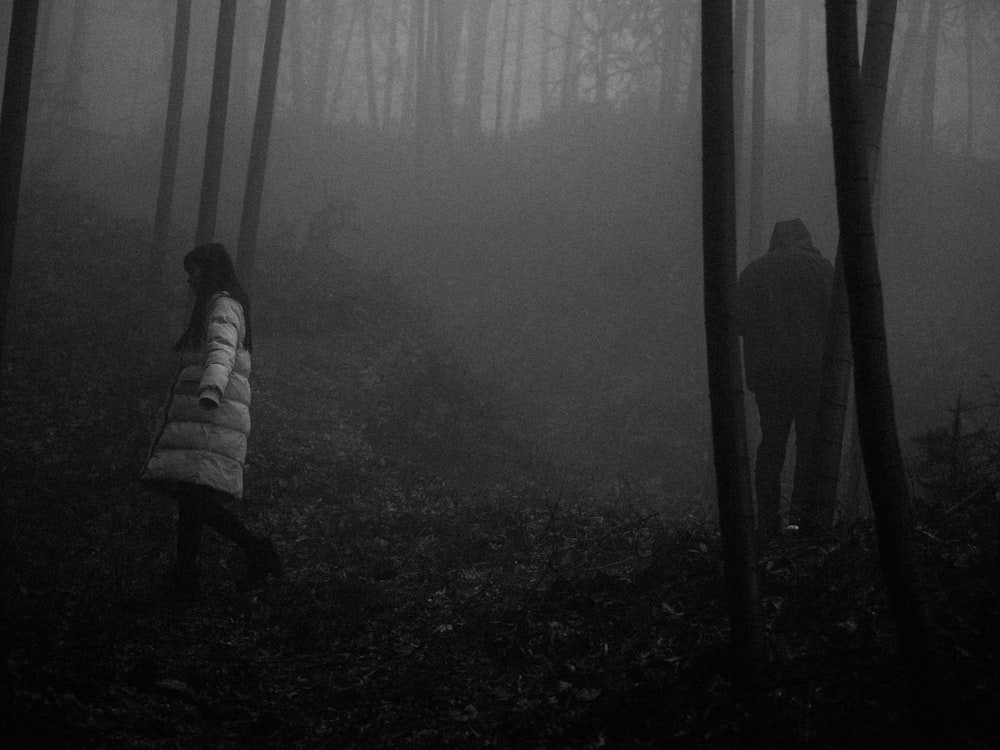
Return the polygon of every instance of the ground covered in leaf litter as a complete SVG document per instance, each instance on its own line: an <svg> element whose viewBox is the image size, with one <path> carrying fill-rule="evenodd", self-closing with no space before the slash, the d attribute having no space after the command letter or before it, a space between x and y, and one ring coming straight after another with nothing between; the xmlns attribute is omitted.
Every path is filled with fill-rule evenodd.
<svg viewBox="0 0 1000 750"><path fill-rule="evenodd" d="M142 440L128 435L127 410L108 401L101 384L64 400L65 375L7 388L3 464L6 493L4 602L7 720L48 747L536 747L541 748L735 746L748 724L730 702L718 533L711 523L672 522L623 500L612 505L526 484L476 489L422 473L414 457L380 454L369 411L382 408L388 422L395 416L384 392L412 385L383 382L393 371L417 378L425 356L408 355L401 371L398 352L374 352L346 335L339 341L260 340L251 492L241 511L256 527L272 533L287 562L287 576L250 592L240 589L241 559L209 535L204 551L206 599L196 603L174 602L162 593L161 576L170 560L172 508L136 488L126 475L141 453ZM788 539L762 551L761 570L771 664L771 716L754 730L767 746L841 747L878 741L893 746L904 734L904 693L869 529L863 524L836 538L811 542ZM988 747L999 738L989 720L997 694L996 540L987 534L991 507L977 499L920 535L963 717L957 733L966 747ZM433 433L443 427L439 408L421 428Z"/></svg>
<svg viewBox="0 0 1000 750"><path fill-rule="evenodd" d="M871 527L863 522L826 540L783 539L761 551L760 568L771 670L765 715L753 723L731 703L718 531L709 515L677 517L624 481L613 494L558 473L456 359L384 285L339 273L344 285L328 298L350 303L309 318L294 308L294 292L269 285L262 309L287 310L257 337L248 497L238 509L253 527L272 534L286 562L287 575L249 592L241 589L242 559L209 534L203 549L205 600L179 603L164 595L163 579L172 555L174 509L135 484L153 414L170 377L170 357L146 354L148 301L131 280L141 277L140 228L74 221L72 199L41 201L21 225L32 259L19 274L19 309L47 314L17 314L3 374L0 444L2 608L1 734L45 748L570 748L898 746L907 738L903 680L884 599ZM1000 743L994 717L998 694L997 438L985 433L984 463L955 472L946 449L943 475L961 488L937 482L934 507L921 509L917 539L956 692L950 746L987 749ZM78 257L107 261L78 271Z"/></svg>

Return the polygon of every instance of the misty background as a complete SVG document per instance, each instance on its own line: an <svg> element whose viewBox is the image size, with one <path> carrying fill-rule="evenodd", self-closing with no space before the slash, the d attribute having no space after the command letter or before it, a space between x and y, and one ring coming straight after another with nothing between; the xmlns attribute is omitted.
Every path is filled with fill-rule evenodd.
<svg viewBox="0 0 1000 750"><path fill-rule="evenodd" d="M369 2L289 0L261 217L254 298L259 361L267 361L269 336L327 336L341 321L378 319L378 301L357 294L356 274L394 284L498 408L504 431L544 457L553 478L571 476L602 492L628 481L669 509L707 506L709 432L701 279L698 3L687 0L442 2L448 65L429 130L421 129L411 43L415 1L377 0ZM890 356L902 442L949 420L956 399L994 400L1000 336L1000 7L996 2L900 0L884 138L878 241L886 302ZM100 330L107 300L138 276L148 248L137 241L134 268L110 268L101 252L73 252L74 231L52 225L98 208L148 238L156 203L176 3L159 0L60 0L41 4L25 159L23 195L48 207L34 214L63 245L31 242L31 217L19 225L9 346L27 347L46 295L97 289L76 308L79 323ZM764 235L777 220L802 217L826 258L835 255L837 233L821 0L772 0L766 4L766 114L762 198ZM183 320L186 299L179 259L193 242L203 161L219 3L193 2L180 155L165 281L176 321ZM236 250L268 3L243 0L238 5L217 239ZM748 258L750 62L740 144L740 265ZM488 5L481 98L474 108L469 97L476 8ZM0 20L5 60L10 2L4 2Z"/></svg>

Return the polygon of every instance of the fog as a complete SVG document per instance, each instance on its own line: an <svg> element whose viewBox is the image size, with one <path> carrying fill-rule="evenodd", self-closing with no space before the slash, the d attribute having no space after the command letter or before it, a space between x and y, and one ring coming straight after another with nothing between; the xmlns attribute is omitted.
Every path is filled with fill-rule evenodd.
<svg viewBox="0 0 1000 750"><path fill-rule="evenodd" d="M345 289L340 260L362 274L387 276L428 317L436 333L501 406L505 428L549 457L556 469L607 486L627 480L672 503L702 502L709 445L702 305L697 2L539 2L490 4L481 105L471 117L467 108L473 5L448 2L442 29L452 86L430 94L445 103L430 116L429 135L416 126L420 108L411 74L412 2L370 2L376 121L370 122L362 16L353 3L289 0L259 234L256 312L263 334L259 357L267 358L267 337L308 328ZM1000 358L1000 247L1000 12L996 3L976 0L944 7L932 88L925 77L929 44L917 0L900 0L884 140L878 241L886 300L889 347L902 441L947 422L956 398L987 402ZM24 173L24 192L79 191L148 239L156 203L173 35L174 3L155 0L62 0L41 4ZM762 225L800 216L826 258L834 257L837 234L821 0L768 2ZM168 284L181 288L178 256L193 243L205 147L218 2L193 3L180 154L172 214ZM239 4L216 239L236 249L268 3L241 0ZM748 260L750 61L744 126L739 144L739 264ZM49 250L20 241L13 284L21 318L33 314L17 291ZM80 255L59 274L83 273L100 260ZM370 300L351 299L358 315L377 315ZM101 321L103 309L79 309L79 320ZM6 50L10 2L3 4L1 37ZM293 289L300 308L280 307L286 290Z"/></svg>

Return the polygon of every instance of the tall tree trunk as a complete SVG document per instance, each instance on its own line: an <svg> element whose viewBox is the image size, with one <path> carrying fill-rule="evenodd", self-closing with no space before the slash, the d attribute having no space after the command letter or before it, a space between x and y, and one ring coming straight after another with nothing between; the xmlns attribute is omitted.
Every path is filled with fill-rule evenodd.
<svg viewBox="0 0 1000 750"><path fill-rule="evenodd" d="M744 153L742 140L745 129L746 74L747 66L748 34L749 9L750 3L746 0L735 3L734 24L734 124L737 173L739 173L739 166Z"/></svg>
<svg viewBox="0 0 1000 750"><path fill-rule="evenodd" d="M827 531L832 530L836 512L843 446L844 427L846 423L852 362L849 332L849 311L843 272L843 248L839 242L835 264L834 283L824 351L822 385L812 469L806 478L810 485L803 493L808 506L798 510L813 524ZM869 0L862 71L863 114L866 139L865 147L872 205L873 226L877 226L881 145L897 4L896 0Z"/></svg>
<svg viewBox="0 0 1000 750"><path fill-rule="evenodd" d="M893 76L892 84L888 88L888 96L886 106L886 119L891 127L897 127L901 124L903 95L905 91L908 77L914 65L918 46L922 36L923 18L927 3L926 0L910 0L910 9L907 15L907 26L906 33Z"/></svg>
<svg viewBox="0 0 1000 750"><path fill-rule="evenodd" d="M252 30L252 22L257 10L256 8L246 8L243 18L243 22L236 24L234 28L234 46L231 72L230 99L229 107L236 122L243 123L249 119L249 59L251 47L249 40Z"/></svg>
<svg viewBox="0 0 1000 750"><path fill-rule="evenodd" d="M763 174L765 157L766 100L766 21L764 0L754 0L753 11L753 53L751 142L750 169L748 249L750 258L758 257L765 251L763 238L764 190Z"/></svg>
<svg viewBox="0 0 1000 750"><path fill-rule="evenodd" d="M157 198L148 266L147 294L153 299L159 298L170 221L178 155L185 86L190 25L191 0L177 0L165 129Z"/></svg>
<svg viewBox="0 0 1000 750"><path fill-rule="evenodd" d="M539 68L540 108L543 116L548 113L551 107L551 96L549 78L550 73L549 48L551 36L551 25L552 13L551 0L542 0L542 13L540 25L541 44Z"/></svg>
<svg viewBox="0 0 1000 750"><path fill-rule="evenodd" d="M86 105L86 98L82 83L82 76L85 69L85 57L84 50L86 49L89 8L89 0L75 0L73 7L73 14L65 64L63 103L64 110L63 123L77 125L81 123L81 115Z"/></svg>
<svg viewBox="0 0 1000 750"><path fill-rule="evenodd" d="M24 149L30 96L38 11L38 0L14 0L11 12L11 22L5 69L2 105L0 112L0 374L4 371L2 357L9 308Z"/></svg>
<svg viewBox="0 0 1000 750"><path fill-rule="evenodd" d="M401 116L401 125L403 130L416 129L419 68L421 64L421 57L423 0L411 0L410 9L410 20L407 32L406 66Z"/></svg>
<svg viewBox="0 0 1000 750"><path fill-rule="evenodd" d="M693 22L692 26L693 30L689 36L691 40L690 49L691 64L689 70L689 75L686 87L687 97L687 110L685 114L685 124L683 128L683 133L695 133L696 125L701 114L700 98L697 94L699 89L698 82L701 75L701 66L695 62L700 60L701 55L700 50L701 36L698 32L698 14L697 5L692 5Z"/></svg>
<svg viewBox="0 0 1000 750"><path fill-rule="evenodd" d="M811 65L811 39L810 8L809 4L804 2L799 4L799 51L798 90L796 116L799 123L803 123L809 118L809 100Z"/></svg>
<svg viewBox="0 0 1000 750"><path fill-rule="evenodd" d="M735 171L732 61L733 49L731 0L702 0L702 111L704 303L713 443L727 594L731 626L734 666L734 685L741 697L750 698L761 693L765 665L759 588L753 545L753 514L743 398L743 383L738 340L732 316L737 273L735 226Z"/></svg>
<svg viewBox="0 0 1000 750"><path fill-rule="evenodd" d="M504 0L504 11L501 35L499 44L500 52L497 75L495 116L494 135L500 136L503 122L503 107L504 77L506 61L507 41L509 30L509 23L511 4L512 0Z"/></svg>
<svg viewBox="0 0 1000 750"><path fill-rule="evenodd" d="M360 4L365 0L353 0L344 42L334 75L334 88L331 96L330 109L330 120L335 121L342 92L344 90L348 71L350 58L349 54L355 31Z"/></svg>
<svg viewBox="0 0 1000 750"><path fill-rule="evenodd" d="M454 72L461 27L462 5L449 8L442 0L436 0L434 7L434 56L434 78L437 102L435 135L444 147L451 143L453 130L452 102L454 86Z"/></svg>
<svg viewBox="0 0 1000 750"><path fill-rule="evenodd" d="M237 260L242 281L249 288L253 287L254 269L261 202L266 171L268 151L286 10L286 0L270 0L270 4L262 60L259 87L239 233Z"/></svg>
<svg viewBox="0 0 1000 750"><path fill-rule="evenodd" d="M53 18L55 14L51 2L40 3L37 20L36 41L36 50L35 55L38 74L43 74L46 78L50 78L52 74L45 74L46 69L50 66L52 53L54 44L53 39Z"/></svg>
<svg viewBox="0 0 1000 750"><path fill-rule="evenodd" d="M383 94L382 120L384 129L388 129L392 121L392 108L393 92L396 81L396 75L399 69L400 59L397 50L400 7L400 0L392 0L388 47L386 56L387 61Z"/></svg>
<svg viewBox="0 0 1000 750"><path fill-rule="evenodd" d="M934 113L936 101L936 88L937 64L942 8L942 2L932 2L928 9L927 44L922 83L920 145L919 152L925 160L933 152L934 144Z"/></svg>
<svg viewBox="0 0 1000 750"><path fill-rule="evenodd" d="M369 123L373 130L378 130L378 118L376 96L373 29L371 15L371 3L362 1L362 18L366 79L367 96Z"/></svg>
<svg viewBox="0 0 1000 750"><path fill-rule="evenodd" d="M292 3L289 21L290 31L290 38L289 43L290 53L291 109L298 115L292 119L304 121L310 110L309 104L306 92L305 70L303 29L304 23L303 17L304 11L301 1ZM317 117L322 119L322 111Z"/></svg>
<svg viewBox="0 0 1000 750"><path fill-rule="evenodd" d="M608 47L609 25L608 20L609 12L607 3L599 3L595 11L596 18L591 39L595 50L594 59L595 91L594 99L596 104L601 105L605 104L608 98L609 77L608 72Z"/></svg>
<svg viewBox="0 0 1000 750"><path fill-rule="evenodd" d="M881 151L890 66L897 6L897 0L869 0L861 73L862 77L862 112L864 120L865 147L872 205L873 227L878 228L880 199Z"/></svg>
<svg viewBox="0 0 1000 750"><path fill-rule="evenodd" d="M319 10L320 16L319 43L314 66L315 73L312 86L311 109L318 123L324 122L326 118L328 89L332 63L332 50L338 2L322 2Z"/></svg>
<svg viewBox="0 0 1000 750"><path fill-rule="evenodd" d="M420 143L426 143L429 129L428 116L432 87L430 77L431 64L430 60L431 48L428 37L432 34L428 20L427 0L415 0L413 5L415 17L412 33L414 37L415 47L414 113L417 137Z"/></svg>
<svg viewBox="0 0 1000 750"><path fill-rule="evenodd" d="M826 7L827 25L827 56L838 214L845 279L850 311L851 342L855 363L856 406L862 450L874 510L881 565L885 577L889 603L900 637L916 718L928 720L942 712L943 674L937 659L926 597L920 579L912 543L913 527L909 487L898 441L885 331L883 302L872 214L867 148L868 136L863 118L862 79L859 73L856 3L852 0L828 0Z"/></svg>
<svg viewBox="0 0 1000 750"><path fill-rule="evenodd" d="M676 7L672 15L668 10L668 6L675 5L667 0L661 0L660 8L661 24L661 32L656 44L660 75L658 98L658 118L661 123L667 123L670 118L675 115L679 74L679 56L681 17L681 9ZM738 124L735 129L738 133Z"/></svg>
<svg viewBox="0 0 1000 750"><path fill-rule="evenodd" d="M463 129L465 141L469 141L481 130L482 104L484 83L486 47L490 6L490 0L477 0L470 22L469 41L467 48L467 80L464 95L464 125Z"/></svg>
<svg viewBox="0 0 1000 750"><path fill-rule="evenodd" d="M523 80L523 66L526 20L526 9L527 3L523 0L518 0L518 8L517 13L514 70L512 85L509 128L515 132L519 129L521 114L521 100Z"/></svg>
<svg viewBox="0 0 1000 750"><path fill-rule="evenodd" d="M734 132L735 154L735 174L737 201L736 216L737 236L749 237L748 223L749 215L749 207L745 197L750 192L747 177L749 162L746 140L747 129L746 121L747 60L749 49L749 0L735 1L734 18ZM749 246L744 243L744 257L750 258ZM738 241L737 246L738 258L740 253Z"/></svg>
<svg viewBox="0 0 1000 750"><path fill-rule="evenodd" d="M224 148L232 54L236 12L236 0L221 0L217 32L211 99L207 132L204 166L196 234L196 245L212 241L215 232Z"/></svg>
<svg viewBox="0 0 1000 750"><path fill-rule="evenodd" d="M964 152L967 157L972 157L974 153L975 93L974 64L974 56L973 52L975 40L975 32L978 20L978 12L975 3L969 2L965 5L965 10L966 84L966 135L964 147Z"/></svg>
<svg viewBox="0 0 1000 750"><path fill-rule="evenodd" d="M579 16L578 0L569 0L567 8L568 20L564 51L562 88L561 97L561 103L564 110L568 109L571 105L575 103L578 95L579 79L578 49L579 27Z"/></svg>

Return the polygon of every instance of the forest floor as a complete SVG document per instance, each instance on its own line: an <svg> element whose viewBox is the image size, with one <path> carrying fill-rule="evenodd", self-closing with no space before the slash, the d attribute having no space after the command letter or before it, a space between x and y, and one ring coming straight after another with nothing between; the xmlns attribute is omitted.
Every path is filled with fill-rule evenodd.
<svg viewBox="0 0 1000 750"><path fill-rule="evenodd" d="M19 730L32 746L132 748L413 748L783 747L902 746L909 735L896 639L888 616L871 527L862 523L828 540L779 540L760 552L760 569L771 671L764 718L752 722L731 701L718 529L712 524L662 518L623 499L603 506L513 480L478 489L423 472L415 458L381 452L372 411L394 420L388 392L411 392L424 359L388 341L345 334L321 338L260 337L250 491L238 510L254 526L274 536L288 573L249 592L241 588L242 561L234 550L206 533L203 601L179 602L164 594L163 577L171 559L173 508L131 481L145 443L141 412L156 406L148 400L116 400L107 382L72 391L66 370L34 371L28 362L14 362L5 374L2 479L4 490L4 736ZM955 690L952 747L995 747L1000 739L994 719L998 690L996 499L976 497L942 519L923 518L916 537ZM448 431L448 404L440 401L434 431Z"/></svg>
<svg viewBox="0 0 1000 750"><path fill-rule="evenodd" d="M756 716L732 702L719 533L712 520L672 512L620 477L614 493L569 478L507 420L486 388L383 287L346 281L359 303L334 326L319 318L302 330L261 327L254 351L254 405L246 497L236 510L253 528L273 536L287 573L249 591L240 585L244 564L238 551L206 532L202 554L204 598L191 603L170 598L163 583L173 554L174 508L135 481L148 442L148 425L170 380L170 356L150 356L142 318L151 310L128 263L144 230L79 221L68 229L69 201L46 201L23 225L33 260L22 269L10 345L5 353L0 408L0 555L0 737L22 737L21 748L565 748L922 746L935 725L948 735L939 747L991 748L1000 745L995 713L1000 695L1000 618L995 431L981 447L992 468L989 477L945 470L932 505L918 507L915 538L954 698L933 715L911 716L871 524L864 520L823 539L782 538L758 551L769 673ZM92 259L87 275L73 270L80 257Z"/></svg>

